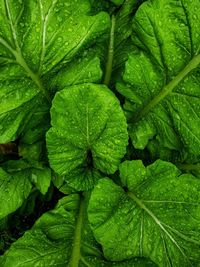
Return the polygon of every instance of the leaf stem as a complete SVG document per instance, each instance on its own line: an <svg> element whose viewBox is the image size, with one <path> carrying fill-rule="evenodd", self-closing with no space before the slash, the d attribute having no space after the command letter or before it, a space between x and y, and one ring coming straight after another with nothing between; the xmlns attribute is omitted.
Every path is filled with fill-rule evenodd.
<svg viewBox="0 0 200 267"><path fill-rule="evenodd" d="M13 54L15 53L15 50L6 42L8 41L6 41L2 38L0 36L0 44L1 44L5 47Z"/></svg>
<svg viewBox="0 0 200 267"><path fill-rule="evenodd" d="M17 52L14 52L15 57L18 64L22 66L27 73L28 75L38 87L39 89L46 98L47 99L49 103L51 103L51 99L49 94L43 86L41 81L38 75L36 74L31 70L22 56L22 55Z"/></svg>
<svg viewBox="0 0 200 267"><path fill-rule="evenodd" d="M81 255L81 260L83 264L87 267L91 267L91 266Z"/></svg>
<svg viewBox="0 0 200 267"><path fill-rule="evenodd" d="M114 51L114 39L115 35L114 37L115 31L115 16L113 15L112 14L111 23L110 40L109 44L108 55L108 59L106 65L106 70L104 79L103 83L108 86L109 86L111 78L112 72L113 63Z"/></svg>
<svg viewBox="0 0 200 267"><path fill-rule="evenodd" d="M80 199L80 203L78 215L76 223L74 237L72 251L72 255L69 263L69 267L77 267L79 266L79 262L81 258L80 247L81 249L81 235L83 219L83 215L85 207L85 202L82 196Z"/></svg>
<svg viewBox="0 0 200 267"><path fill-rule="evenodd" d="M136 122L142 118L143 116L147 114L160 102L168 95L169 95L178 84L193 70L198 67L198 66L200 63L200 54L198 55L193 57L193 58L183 70L172 80L165 86L163 88L158 95L157 95L132 119L132 122Z"/></svg>

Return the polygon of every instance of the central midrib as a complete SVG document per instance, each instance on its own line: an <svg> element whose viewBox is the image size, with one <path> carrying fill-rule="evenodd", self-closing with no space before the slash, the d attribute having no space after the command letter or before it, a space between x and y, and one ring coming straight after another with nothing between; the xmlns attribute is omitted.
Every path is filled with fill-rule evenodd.
<svg viewBox="0 0 200 267"><path fill-rule="evenodd" d="M27 74L38 87L38 88L43 95L45 96L49 103L51 100L50 96L46 90L43 86L41 80L39 76L33 72L27 64L23 57L19 51L13 49L4 39L0 37L0 43L6 48L13 54L15 58L17 63L25 70Z"/></svg>
<svg viewBox="0 0 200 267"><path fill-rule="evenodd" d="M195 56L194 56L190 62L188 64L178 75L174 77L174 79L170 81L167 85L163 87L159 94L154 97L147 105L140 110L137 114L130 122L132 122L133 123L138 121L151 111L154 107L160 103L164 98L170 94L173 90L189 73L196 68L197 68L200 63L200 54Z"/></svg>
<svg viewBox="0 0 200 267"><path fill-rule="evenodd" d="M41 81L40 77L31 70L22 56L21 53L20 53L16 51L15 53L15 51L13 52L17 62L20 66L22 66L24 70L25 70L28 75L32 80L38 87L40 91L46 98L50 103L51 101L50 97L48 93L43 86Z"/></svg>
<svg viewBox="0 0 200 267"><path fill-rule="evenodd" d="M23 57L20 47L18 43L17 36L17 32L15 28L11 13L8 0L6 0L5 3L6 10L8 14L8 18L10 25L10 29L13 37L15 48L14 50L1 36L0 39L0 43L1 43L13 54L15 58L17 63L22 67L23 67L26 72L28 75L37 86L41 93L45 96L49 103L50 102L51 104L51 99L49 94L43 86L41 81L39 75L35 74L28 65L24 58Z"/></svg>
<svg viewBox="0 0 200 267"><path fill-rule="evenodd" d="M83 198L80 198L80 203L78 215L75 228L74 237L72 247L72 251L71 258L69 262L69 267L77 267L79 266L79 262L81 258L80 247L81 249L81 234L82 230L83 216L85 206L85 202Z"/></svg>
<svg viewBox="0 0 200 267"><path fill-rule="evenodd" d="M104 84L108 86L109 86L111 78L112 72L113 63L114 53L114 46L115 30L115 23L116 25L115 17L113 14L111 20L111 25L110 38L108 52L107 60L106 64L105 75L103 83Z"/></svg>
<svg viewBox="0 0 200 267"><path fill-rule="evenodd" d="M20 50L14 50L4 39L0 37L0 43L12 53L15 58L17 63L25 70L27 74L37 86L41 93L45 96L49 103L51 100L50 96L46 90L43 86L41 80L39 76L33 72L27 64L22 55Z"/></svg>

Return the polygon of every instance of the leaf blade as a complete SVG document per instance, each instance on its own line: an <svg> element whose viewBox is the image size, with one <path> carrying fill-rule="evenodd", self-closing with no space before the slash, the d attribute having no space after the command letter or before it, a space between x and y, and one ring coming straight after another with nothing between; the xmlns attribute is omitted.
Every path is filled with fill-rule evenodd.
<svg viewBox="0 0 200 267"><path fill-rule="evenodd" d="M102 244L106 257L112 260L123 260L132 257L143 256L150 257L150 259L160 266L171 266L171 262L175 266L192 266L193 260L198 262L200 245L199 240L199 232L200 223L198 212L200 207L199 180L192 176L186 174L180 175L180 171L170 163L164 162L159 160L146 168L136 161L127 161L120 165L120 173L122 184L126 189L114 184L110 179L101 179L92 194L88 208L89 218L94 235L98 242ZM133 172L137 169L137 173Z"/></svg>

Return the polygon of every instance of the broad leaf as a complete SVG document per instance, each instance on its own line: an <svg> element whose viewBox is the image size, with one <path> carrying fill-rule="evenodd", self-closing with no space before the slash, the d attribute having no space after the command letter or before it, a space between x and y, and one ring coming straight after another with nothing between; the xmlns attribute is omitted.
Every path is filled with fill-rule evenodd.
<svg viewBox="0 0 200 267"><path fill-rule="evenodd" d="M177 267L182 266L187 267L192 266L196 266L194 262L200 262L200 180L189 174L182 174L173 164L159 160L145 168L141 161L126 161L120 165L120 176L123 187L117 185L110 179L101 179L93 191L91 197L88 210L90 223L96 239L102 246L106 258L113 260L121 260L128 259L132 257L143 256L151 258L158 266L163 267L173 266Z"/></svg>
<svg viewBox="0 0 200 267"><path fill-rule="evenodd" d="M60 200L60 201L55 209L46 213L36 222L32 229L26 232L22 238L12 244L11 248L6 252L2 260L2 267L27 267L27 263L31 267L47 265L48 266L54 266L85 267L90 266L94 267L103 266L115 266L120 267L122 266L129 267L156 266L149 261L137 259L130 261L119 263L115 262L107 262L103 256L98 245L94 239L90 230L85 211L86 211L87 199L80 198L78 195L74 194Z"/></svg>
<svg viewBox="0 0 200 267"><path fill-rule="evenodd" d="M95 54L93 50L89 51L85 51L82 56L78 57L64 67L57 73L51 76L51 79L45 80L46 86L50 89L52 94L62 89L67 86L89 82L99 82L102 76L102 72L100 68L100 62L99 58ZM44 105L41 100L37 109L32 116L31 119L24 129L20 137L19 148L19 155L30 162L33 161L47 161L47 159L43 156L46 155L45 132L49 129L50 125L50 121L49 108Z"/></svg>
<svg viewBox="0 0 200 267"><path fill-rule="evenodd" d="M51 121L52 127L47 134L47 145L50 164L54 171L60 175L65 175L67 183L78 190L82 190L92 188L98 179L102 176L101 172L109 174L114 173L118 168L121 158L125 155L128 136L127 133L125 117L121 108L118 100L111 91L102 85L85 84L69 87L56 94L51 111Z"/></svg>
<svg viewBox="0 0 200 267"><path fill-rule="evenodd" d="M49 80L46 81L46 83L49 83L49 87L53 90L53 92L59 91L63 89L68 86L86 83L100 83L102 76L102 71L100 67L100 60L98 56L100 53L97 46L97 48L89 50L83 52L82 55L79 55L71 62L65 67L62 68L59 72L59 73L56 72L53 77Z"/></svg>
<svg viewBox="0 0 200 267"><path fill-rule="evenodd" d="M200 119L200 111L199 107L200 97L199 62L200 64L200 37L199 33L200 21L199 17L200 11L200 2L183 0L182 1L155 0L142 3L133 20L132 32L132 42L139 49L134 53L130 53L129 59L126 64L126 69L123 83L118 84L118 91L125 96L126 100L124 107L130 122L129 126L131 139L135 148L143 149L147 146L149 139L155 136L161 146L173 150L178 150L184 149L191 153L198 155L200 154L200 133L199 129Z"/></svg>
<svg viewBox="0 0 200 267"><path fill-rule="evenodd" d="M49 108L51 100L51 90L45 81L49 80L61 69L86 47L93 45L97 39L106 33L110 26L109 15L103 12L93 16L89 16L90 6L88 0L67 1L59 0L19 1L3 0L0 4L0 104L1 108L0 115L0 143L5 143L15 139L22 133L33 113L37 112L38 106L42 101L42 106Z"/></svg>

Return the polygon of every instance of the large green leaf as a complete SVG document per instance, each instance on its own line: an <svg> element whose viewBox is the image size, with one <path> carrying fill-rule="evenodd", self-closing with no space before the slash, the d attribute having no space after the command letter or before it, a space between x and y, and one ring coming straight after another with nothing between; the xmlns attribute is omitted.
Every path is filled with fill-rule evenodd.
<svg viewBox="0 0 200 267"><path fill-rule="evenodd" d="M67 88L56 94L51 111L51 121L52 127L47 134L47 145L50 164L54 171L60 175L65 175L65 178L69 185L79 190L83 190L92 188L98 179L102 176L100 172L110 174L115 172L118 168L121 158L125 155L128 136L126 126L126 120L118 100L111 91L102 85L84 84Z"/></svg>
<svg viewBox="0 0 200 267"><path fill-rule="evenodd" d="M28 170L26 170L18 171L14 173L10 173L5 171L1 168L0 169L0 220L18 209L28 197L31 191L32 186L30 180L29 181L30 175L30 174Z"/></svg>
<svg viewBox="0 0 200 267"><path fill-rule="evenodd" d="M83 52L83 54L78 56L71 62L64 67L57 73L51 75L51 79L45 80L46 87L50 89L53 95L56 91L62 90L64 87L76 84L79 84L87 82L100 82L102 76L102 72L100 68L100 61L98 57L95 53L93 49ZM20 137L20 141L18 147L20 156L29 161L44 161L48 160L44 157L46 155L45 132L49 129L50 125L50 120L49 107L43 105L43 99L40 99L40 103L38 100L38 107L36 111L32 115L31 119L24 129Z"/></svg>
<svg viewBox="0 0 200 267"><path fill-rule="evenodd" d="M108 262L103 256L98 244L96 242L93 237L88 223L86 214L87 198L79 197L79 195L74 194L60 200L60 201L55 209L44 214L35 224L32 229L26 232L22 238L12 244L11 248L6 252L2 260L1 267L21 267L50 266L89 267L112 266L137 267L156 266L148 260L142 259L136 259L129 261L121 262Z"/></svg>
<svg viewBox="0 0 200 267"><path fill-rule="evenodd" d="M10 141L16 139L23 130L33 113L37 112L38 106L40 103L48 109L51 96L52 89L50 90L46 81L51 79L60 69L66 68L66 64L70 61L85 48L87 48L95 43L97 38L99 38L110 28L110 20L108 14L102 12L94 16L89 16L90 5L88 0L79 0L75 1L67 0L55 0L23 1L3 0L0 4L0 104L1 108L0 115L0 143L5 143ZM97 69L99 70L99 64L96 60L97 64ZM87 70L85 70L86 76L88 76ZM85 56L87 59L87 51ZM95 73L99 72L94 70Z"/></svg>
<svg viewBox="0 0 200 267"><path fill-rule="evenodd" d="M183 267L195 266L195 261L200 262L200 180L189 174L182 174L173 164L159 160L145 168L141 161L126 161L120 165L120 176L123 187L117 185L111 180L106 178L100 180L92 193L88 210L90 223L96 239L103 247L104 255L111 260L121 260L128 259L134 256L144 256L148 257L161 267Z"/></svg>
<svg viewBox="0 0 200 267"><path fill-rule="evenodd" d="M179 150L184 148L191 153L198 155L200 154L200 133L199 129L200 119L200 111L199 107L200 97L199 62L200 64L200 36L199 32L200 22L200 1L174 0L153 0L142 3L133 20L132 37L133 44L138 48L137 52L130 54L129 59L126 64L126 69L123 83L118 84L118 90L126 99L125 108L129 120L130 135L135 148L143 149L148 143L149 139L155 136L161 146L173 150Z"/></svg>

